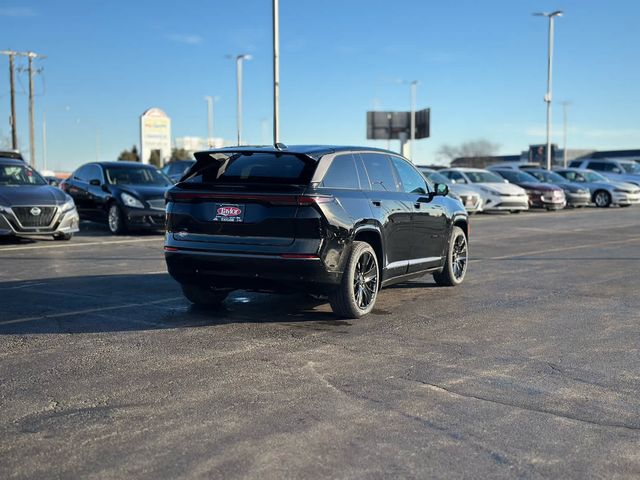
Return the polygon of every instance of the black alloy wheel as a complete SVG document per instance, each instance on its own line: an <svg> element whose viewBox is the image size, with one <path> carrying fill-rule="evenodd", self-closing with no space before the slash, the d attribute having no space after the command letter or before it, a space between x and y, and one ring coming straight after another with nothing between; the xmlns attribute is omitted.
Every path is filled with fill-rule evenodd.
<svg viewBox="0 0 640 480"><path fill-rule="evenodd" d="M434 273L434 279L438 285L445 286L456 286L462 283L465 277L468 265L469 256L468 243L467 238L464 232L460 227L454 226L452 230L448 251L444 266L441 272Z"/></svg>
<svg viewBox="0 0 640 480"><path fill-rule="evenodd" d="M334 312L339 316L346 318L358 318L369 313L373 309L377 296L379 285L379 270L377 257L372 247L366 242L354 241L352 248L343 276L341 284L336 290L329 295L330 304Z"/></svg>

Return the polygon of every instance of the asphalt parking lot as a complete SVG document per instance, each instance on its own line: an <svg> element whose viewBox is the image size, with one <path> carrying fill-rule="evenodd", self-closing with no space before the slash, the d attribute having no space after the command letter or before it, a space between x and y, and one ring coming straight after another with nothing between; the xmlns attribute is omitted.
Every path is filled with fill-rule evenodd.
<svg viewBox="0 0 640 480"><path fill-rule="evenodd" d="M458 288L437 288L430 277L381 291L374 313L357 321L335 320L326 304L299 295L279 296L235 292L222 309L207 311L191 308L164 269L161 234L115 237L94 226L69 242L37 241L0 243L0 473L2 478L417 478L533 478L640 477L640 296L637 291L640 262L640 207L472 217L471 264L465 284Z"/></svg>

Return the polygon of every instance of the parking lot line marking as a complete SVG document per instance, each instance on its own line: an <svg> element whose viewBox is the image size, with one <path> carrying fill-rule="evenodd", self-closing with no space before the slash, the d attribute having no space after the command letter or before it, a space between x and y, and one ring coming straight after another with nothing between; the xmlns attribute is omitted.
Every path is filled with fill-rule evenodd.
<svg viewBox="0 0 640 480"><path fill-rule="evenodd" d="M5 321L0 322L0 325L6 325L46 319L53 319L68 316L78 315L92 313L107 311L125 308L148 306L151 305L165 303L183 299L183 297L173 297L166 299L140 303L134 303L117 305L105 307L64 312L39 316L22 318Z"/></svg>
<svg viewBox="0 0 640 480"><path fill-rule="evenodd" d="M485 260L499 260L539 254L575 250L580 249L606 246L610 245L631 243L640 241L640 237L638 238L632 238L624 240L611 241L607 242L602 242L594 244L577 245L565 247L552 248L541 250L524 252L522 253L496 257L490 257Z"/></svg>
<svg viewBox="0 0 640 480"><path fill-rule="evenodd" d="M163 238L154 238L150 239L144 238L146 239L138 239L120 240L97 242L76 243L68 244L44 245L9 247L0 249L0 253L7 251L29 250L42 249L66 248L79 247L116 244L137 243L159 241L163 241Z"/></svg>

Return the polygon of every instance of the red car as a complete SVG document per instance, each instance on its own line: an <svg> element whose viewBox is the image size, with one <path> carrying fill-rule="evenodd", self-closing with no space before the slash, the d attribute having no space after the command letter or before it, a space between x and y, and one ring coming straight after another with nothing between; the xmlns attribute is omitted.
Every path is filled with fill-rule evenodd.
<svg viewBox="0 0 640 480"><path fill-rule="evenodd" d="M491 170L500 175L508 181L525 189L529 197L529 205L533 208L545 208L548 210L557 210L565 208L567 204L565 194L562 188L552 184L540 182L537 178L525 172L511 169L501 169L495 168Z"/></svg>

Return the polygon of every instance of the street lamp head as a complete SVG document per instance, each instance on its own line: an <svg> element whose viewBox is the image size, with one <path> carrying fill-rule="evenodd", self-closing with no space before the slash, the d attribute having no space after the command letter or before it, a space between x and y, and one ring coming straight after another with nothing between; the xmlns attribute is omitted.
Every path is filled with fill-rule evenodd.
<svg viewBox="0 0 640 480"><path fill-rule="evenodd" d="M248 54L238 54L236 58L240 60L250 60L252 59L252 55Z"/></svg>
<svg viewBox="0 0 640 480"><path fill-rule="evenodd" d="M548 13L549 12L536 12L531 15L536 16L538 16L549 17L549 18L557 16L563 16L564 11L559 10Z"/></svg>

